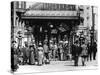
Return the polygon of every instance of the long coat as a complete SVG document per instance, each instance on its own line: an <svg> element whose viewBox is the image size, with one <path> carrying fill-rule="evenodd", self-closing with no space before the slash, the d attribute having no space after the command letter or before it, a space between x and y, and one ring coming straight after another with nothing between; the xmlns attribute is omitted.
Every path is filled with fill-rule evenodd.
<svg viewBox="0 0 100 75"><path fill-rule="evenodd" d="M81 47L80 46L72 45L72 56L79 56L81 52Z"/></svg>
<svg viewBox="0 0 100 75"><path fill-rule="evenodd" d="M92 52L92 46L88 44L87 43L88 54L91 54Z"/></svg>
<svg viewBox="0 0 100 75"><path fill-rule="evenodd" d="M18 58L16 54L14 54L14 66L18 64Z"/></svg>
<svg viewBox="0 0 100 75"><path fill-rule="evenodd" d="M40 66L43 62L44 53L43 52L43 47L38 47L38 62Z"/></svg>
<svg viewBox="0 0 100 75"><path fill-rule="evenodd" d="M29 58L29 49L28 48L24 48L22 49L23 55L23 59L26 60Z"/></svg>
<svg viewBox="0 0 100 75"><path fill-rule="evenodd" d="M92 50L93 48L93 52L95 52L96 54L97 50L97 45L95 41L93 44Z"/></svg>
<svg viewBox="0 0 100 75"><path fill-rule="evenodd" d="M35 64L35 57L34 53L35 55L34 50L31 50L30 53L30 59L29 57L30 61L30 64Z"/></svg>
<svg viewBox="0 0 100 75"><path fill-rule="evenodd" d="M11 47L11 69L13 70L18 68L17 63L18 65L18 59L17 54L15 48Z"/></svg>
<svg viewBox="0 0 100 75"><path fill-rule="evenodd" d="M84 44L81 46L82 48L81 56L87 56L87 46Z"/></svg>
<svg viewBox="0 0 100 75"><path fill-rule="evenodd" d="M43 48L45 53L48 53L48 49L49 50L47 45L44 45Z"/></svg>

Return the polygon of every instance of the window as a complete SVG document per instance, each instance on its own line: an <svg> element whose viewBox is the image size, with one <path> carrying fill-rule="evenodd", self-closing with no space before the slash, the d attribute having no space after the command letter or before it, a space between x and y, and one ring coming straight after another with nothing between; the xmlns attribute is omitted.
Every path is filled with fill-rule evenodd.
<svg viewBox="0 0 100 75"><path fill-rule="evenodd" d="M88 15L87 20L89 20L89 16Z"/></svg>
<svg viewBox="0 0 100 75"><path fill-rule="evenodd" d="M86 8L89 9L89 7Z"/></svg>

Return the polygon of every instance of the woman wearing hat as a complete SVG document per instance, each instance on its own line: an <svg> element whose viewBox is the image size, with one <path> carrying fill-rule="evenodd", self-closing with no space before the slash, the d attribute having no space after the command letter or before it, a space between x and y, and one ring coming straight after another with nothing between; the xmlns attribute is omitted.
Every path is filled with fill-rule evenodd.
<svg viewBox="0 0 100 75"><path fill-rule="evenodd" d="M61 60L62 62L63 58L63 44L64 43L60 42L58 48L58 52L59 60Z"/></svg>
<svg viewBox="0 0 100 75"><path fill-rule="evenodd" d="M87 65L85 63L87 55L87 46L84 41L83 43L82 41L82 47L81 45L82 49L81 55L82 59L82 66L83 66Z"/></svg>
<svg viewBox="0 0 100 75"><path fill-rule="evenodd" d="M56 61L57 53L56 53L58 48L57 43L54 44L53 55L53 60Z"/></svg>
<svg viewBox="0 0 100 75"><path fill-rule="evenodd" d="M45 43L44 41L43 50L44 48L44 52L45 64L48 64L49 58L49 48L46 41Z"/></svg>
<svg viewBox="0 0 100 75"><path fill-rule="evenodd" d="M35 63L35 55L34 51L35 53L34 49L35 50L34 46L30 46L30 55L29 60L31 61L29 61L31 65L34 65Z"/></svg>
<svg viewBox="0 0 100 75"><path fill-rule="evenodd" d="M43 59L44 55L43 50L42 43L39 43L38 52L38 64L40 67L43 63Z"/></svg>
<svg viewBox="0 0 100 75"><path fill-rule="evenodd" d="M49 60L52 60L53 58L53 52L54 46L53 41L50 40L49 49L50 47L49 56Z"/></svg>

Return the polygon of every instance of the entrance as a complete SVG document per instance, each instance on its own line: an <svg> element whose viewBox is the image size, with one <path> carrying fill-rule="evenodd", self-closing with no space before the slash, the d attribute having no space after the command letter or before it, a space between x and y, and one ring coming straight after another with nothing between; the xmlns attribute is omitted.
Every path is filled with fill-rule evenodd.
<svg viewBox="0 0 100 75"><path fill-rule="evenodd" d="M36 43L39 44L37 43L42 42L43 43L46 39L49 43L50 40L54 40L58 43L60 40L65 41L65 40L69 41L70 35L71 30L72 32L72 28L76 26L77 24L78 26L78 19L66 19L68 20L64 19L28 19L30 18L26 19L27 18L23 19L25 23L25 25L31 27L32 29L32 34L35 38Z"/></svg>

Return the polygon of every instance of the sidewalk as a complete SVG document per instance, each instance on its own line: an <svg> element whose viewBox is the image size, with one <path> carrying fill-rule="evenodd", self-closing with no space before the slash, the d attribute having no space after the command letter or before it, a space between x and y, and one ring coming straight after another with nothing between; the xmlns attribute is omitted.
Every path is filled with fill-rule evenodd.
<svg viewBox="0 0 100 75"><path fill-rule="evenodd" d="M86 66L82 66L80 60L79 61L79 66L75 67L77 66L74 66L74 61L51 61L51 63L47 65L38 66L36 65L20 65L18 70L15 72L16 74L21 73L31 73L44 72L51 72L54 71L52 72L57 71L59 72L62 71L77 70L81 70L92 69L97 69L97 61L93 61L89 62L91 61L86 62L87 65Z"/></svg>

